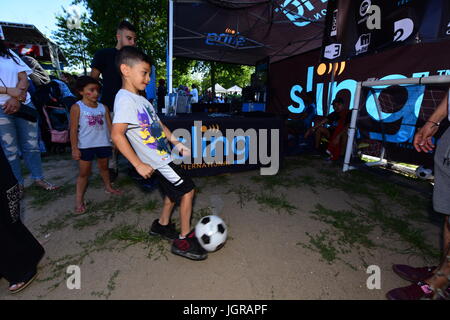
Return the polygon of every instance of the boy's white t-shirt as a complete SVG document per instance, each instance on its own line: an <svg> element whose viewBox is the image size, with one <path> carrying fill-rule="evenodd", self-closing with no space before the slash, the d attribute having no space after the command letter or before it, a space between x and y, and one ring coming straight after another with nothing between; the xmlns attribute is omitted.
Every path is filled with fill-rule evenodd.
<svg viewBox="0 0 450 320"><path fill-rule="evenodd" d="M172 160L169 144L162 128L160 124L160 120L150 102L145 98L122 88L116 95L114 105L114 116L113 123L128 123L128 128L126 135L130 143L140 160L145 163L150 165L153 169L157 169L171 162Z"/></svg>

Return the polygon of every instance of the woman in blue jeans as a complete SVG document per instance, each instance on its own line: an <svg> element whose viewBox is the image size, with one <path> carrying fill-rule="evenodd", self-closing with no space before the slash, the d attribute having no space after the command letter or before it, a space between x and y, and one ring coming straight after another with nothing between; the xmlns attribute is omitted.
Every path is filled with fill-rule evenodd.
<svg viewBox="0 0 450 320"><path fill-rule="evenodd" d="M32 71L14 52L6 48L3 40L0 40L0 144L11 166L22 192L24 188L24 179L22 175L21 168L20 154L21 154L30 172L35 185L43 188L47 190L55 190L57 187L46 181L43 176L40 152L38 141L38 126L37 122L32 122L15 115L20 108L21 103L34 108L29 93L27 93L28 83L28 76Z"/></svg>

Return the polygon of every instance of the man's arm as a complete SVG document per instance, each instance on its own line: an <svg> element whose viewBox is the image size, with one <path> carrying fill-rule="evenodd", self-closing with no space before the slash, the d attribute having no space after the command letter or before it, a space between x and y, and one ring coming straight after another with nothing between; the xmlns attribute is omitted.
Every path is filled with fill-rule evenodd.
<svg viewBox="0 0 450 320"><path fill-rule="evenodd" d="M24 71L18 73L18 82L16 86L18 89L22 90L22 95L19 96L19 102L25 102L28 88L29 86L28 78L26 72Z"/></svg>
<svg viewBox="0 0 450 320"><path fill-rule="evenodd" d="M122 155L126 157L135 168L138 173L145 178L149 178L152 174L154 170L151 166L142 162L134 151L125 135L128 127L128 123L114 123L112 126L112 131L111 136L114 143L116 147Z"/></svg>
<svg viewBox="0 0 450 320"><path fill-rule="evenodd" d="M448 114L448 92L430 117L425 124L416 134L413 142L415 149L419 152L428 152L434 149L436 147L432 142L432 138L438 130L440 123Z"/></svg>

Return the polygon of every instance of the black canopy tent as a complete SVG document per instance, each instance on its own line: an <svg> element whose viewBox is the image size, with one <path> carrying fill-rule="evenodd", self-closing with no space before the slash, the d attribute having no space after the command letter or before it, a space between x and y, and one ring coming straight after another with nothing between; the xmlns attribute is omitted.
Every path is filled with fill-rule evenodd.
<svg viewBox="0 0 450 320"><path fill-rule="evenodd" d="M3 22L0 21L0 27L2 29L6 44L11 48L14 49L23 54L31 51L35 54L36 58L45 68L50 63L57 72L62 69L63 64L67 63L67 61L60 49L44 35L33 25L19 23Z"/></svg>
<svg viewBox="0 0 450 320"><path fill-rule="evenodd" d="M173 0L174 5L173 14L173 57L184 57L199 60L213 61L249 65L256 65L258 61L268 58L273 62L317 48L321 46L327 5L326 0L254 0L236 1L214 0Z"/></svg>

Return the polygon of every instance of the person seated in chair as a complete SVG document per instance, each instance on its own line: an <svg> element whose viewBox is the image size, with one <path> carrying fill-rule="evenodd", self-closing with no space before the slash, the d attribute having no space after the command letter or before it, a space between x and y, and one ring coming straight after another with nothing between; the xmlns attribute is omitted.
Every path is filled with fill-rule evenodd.
<svg viewBox="0 0 450 320"><path fill-rule="evenodd" d="M336 98L332 103L334 110L335 111L325 117L315 118L315 125L305 132L305 139L314 133L315 142L314 146L317 152L319 152L321 142L323 138L328 139L327 152L330 156L330 160L338 160L341 155L341 153L344 149L347 139L347 130L350 123L351 115L350 110L344 107L344 102L342 98ZM328 127L324 126L328 123Z"/></svg>

